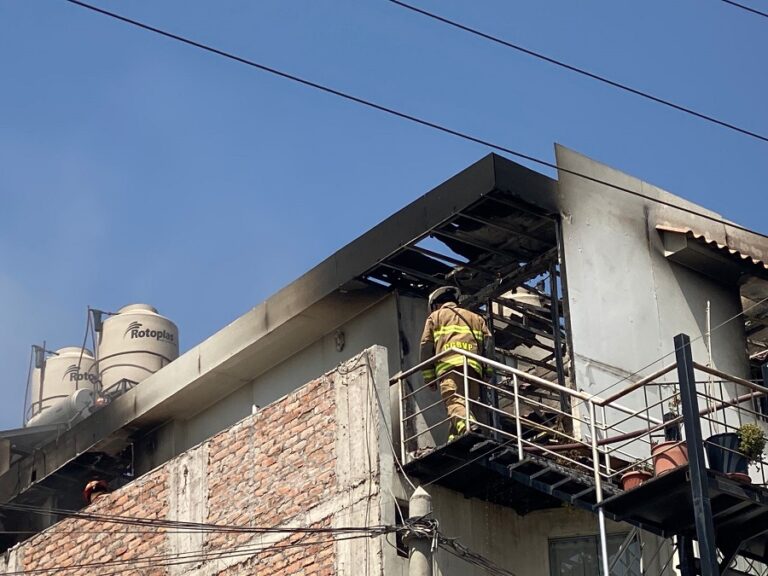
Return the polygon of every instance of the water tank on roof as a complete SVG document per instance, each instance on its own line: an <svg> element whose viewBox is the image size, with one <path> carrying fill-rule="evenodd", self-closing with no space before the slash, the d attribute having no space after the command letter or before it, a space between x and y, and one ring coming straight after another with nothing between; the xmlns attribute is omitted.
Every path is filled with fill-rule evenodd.
<svg viewBox="0 0 768 576"><path fill-rule="evenodd" d="M56 423L65 422L77 414L67 412L68 416L61 416L65 412L60 408L75 395L79 398L77 405L81 404L88 395L76 394L80 390L87 390L91 397L98 386L98 375L93 354L89 350L78 347L65 347L54 352L33 369L30 378L28 405L25 414L25 426L39 425L42 416L55 406L59 406L59 418Z"/></svg>
<svg viewBox="0 0 768 576"><path fill-rule="evenodd" d="M103 393L114 396L122 390L140 382L178 357L179 352L178 329L173 322L159 314L155 308L146 304L132 304L124 307L103 322L98 349L98 369Z"/></svg>
<svg viewBox="0 0 768 576"><path fill-rule="evenodd" d="M71 424L90 414L95 405L95 392L91 389L82 388L77 390L68 396L51 401L50 405L27 421L26 426L29 427L56 424Z"/></svg>

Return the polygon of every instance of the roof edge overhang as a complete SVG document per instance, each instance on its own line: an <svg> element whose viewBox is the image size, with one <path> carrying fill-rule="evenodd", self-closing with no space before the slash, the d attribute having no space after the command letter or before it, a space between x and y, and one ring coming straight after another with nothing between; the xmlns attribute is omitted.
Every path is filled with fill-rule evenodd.
<svg viewBox="0 0 768 576"><path fill-rule="evenodd" d="M126 443L132 433L177 418L188 418L244 385L382 299L388 292L356 282L359 276L392 253L492 191L500 189L551 212L554 206L555 180L494 154L489 154L411 203L335 253L290 284L198 345L103 409L59 435L56 439L16 462L0 478L0 502L8 502L88 451L113 450Z"/></svg>

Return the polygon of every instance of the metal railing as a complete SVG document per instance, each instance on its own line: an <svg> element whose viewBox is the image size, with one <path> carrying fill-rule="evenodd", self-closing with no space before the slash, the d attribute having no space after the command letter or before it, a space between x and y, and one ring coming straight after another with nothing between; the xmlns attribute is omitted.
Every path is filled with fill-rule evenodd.
<svg viewBox="0 0 768 576"><path fill-rule="evenodd" d="M665 452L686 444L677 409L679 392L675 381L664 381L677 366L673 364L635 382L606 398L565 387L501 363L461 349L447 349L434 357L394 376L390 381L398 390L401 461L405 464L442 445L446 427L452 420L446 416L442 398L436 393L442 376L413 387L413 382L421 382L420 372L442 358L462 356L462 364L454 369L456 380L464 383L455 394L460 395L465 408L464 427L497 439L499 447L515 447L519 461L531 455L555 459L557 463L588 474L593 478L597 505L603 501L606 483L619 487L621 477L630 471L644 471L650 474ZM741 425L750 422L759 424L765 416L755 409L755 399L768 394L767 387L694 362L695 371L705 376L695 382L702 428L710 427L710 432L738 432ZM760 456L752 461L750 468L757 484L766 485L766 460ZM598 508L604 574L608 574L605 523L602 507ZM567 398L571 409L564 411L558 404L541 401L542 392ZM495 376L487 381L478 377L468 361L479 363L485 373L492 371ZM481 392L479 399L469 396L470 383L475 383ZM740 453L732 448L720 447L722 451Z"/></svg>

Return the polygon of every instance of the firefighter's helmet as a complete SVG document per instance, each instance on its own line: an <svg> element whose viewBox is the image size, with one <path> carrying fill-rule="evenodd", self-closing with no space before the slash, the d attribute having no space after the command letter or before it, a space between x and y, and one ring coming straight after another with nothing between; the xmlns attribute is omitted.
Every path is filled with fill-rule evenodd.
<svg viewBox="0 0 768 576"><path fill-rule="evenodd" d="M453 301L458 302L461 295L459 288L451 286L444 286L435 290L429 295L428 304L431 311L437 305L447 301Z"/></svg>

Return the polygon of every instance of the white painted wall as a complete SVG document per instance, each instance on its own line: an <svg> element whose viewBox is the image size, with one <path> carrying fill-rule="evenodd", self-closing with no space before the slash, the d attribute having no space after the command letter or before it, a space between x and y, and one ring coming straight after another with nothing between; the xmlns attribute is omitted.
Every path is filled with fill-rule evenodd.
<svg viewBox="0 0 768 576"><path fill-rule="evenodd" d="M389 295L341 327L344 333L345 345L341 351L336 350L335 330L250 382L245 383L241 388L188 420L186 424L186 433L181 450L195 445L251 413L253 406L262 407L331 369L352 356L376 344L387 347L389 366L400 366L396 300L394 295Z"/></svg>
<svg viewBox="0 0 768 576"><path fill-rule="evenodd" d="M605 397L660 368L675 363L673 336L683 332L691 338L694 360L706 365L708 358L706 327L707 300L711 305L711 323L714 327L742 312L738 286L719 283L700 273L670 261L665 257L661 236L655 226L677 216L683 226L686 222L684 216L669 210L661 210L657 204L563 172L558 183L562 224L575 380L577 388ZM568 150L557 147L558 165L661 200L707 212L683 199ZM717 328L712 335L713 366L738 377L749 377L743 321L738 320ZM636 410L659 401L659 389L652 387L636 392L620 400L623 405ZM632 455L649 456L649 446L636 443L626 448ZM644 421L634 420L621 425L624 432L646 427ZM723 396L730 397L736 393L736 385L727 385ZM623 417L620 413L608 411L608 420L614 422ZM659 380L667 382L678 381L674 371ZM650 415L661 420L663 408L657 407ZM702 420L702 430L706 438L710 426ZM673 392L670 387L661 393L665 398ZM728 418L737 421L731 411Z"/></svg>

